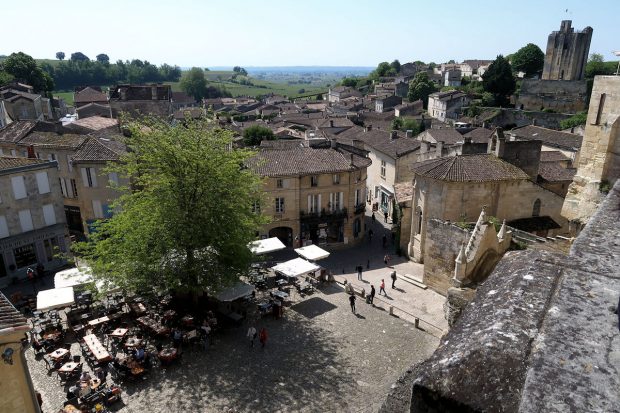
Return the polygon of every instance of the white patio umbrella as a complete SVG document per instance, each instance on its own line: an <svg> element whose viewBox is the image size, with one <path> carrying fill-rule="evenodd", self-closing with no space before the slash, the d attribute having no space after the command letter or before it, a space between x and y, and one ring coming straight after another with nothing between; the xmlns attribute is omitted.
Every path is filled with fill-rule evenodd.
<svg viewBox="0 0 620 413"><path fill-rule="evenodd" d="M315 261L327 258L330 254L329 252L313 244L307 246L295 249L295 252L299 254L302 257L308 260Z"/></svg>
<svg viewBox="0 0 620 413"><path fill-rule="evenodd" d="M93 278L90 272L90 268L86 267L80 267L78 268L72 268L65 270L57 272L54 277L54 284L55 288L60 288L77 286L87 284L92 282Z"/></svg>
<svg viewBox="0 0 620 413"><path fill-rule="evenodd" d="M64 287L62 288L56 288L47 290L39 291L37 295L37 310L41 311L45 311L57 308L63 308L74 304L75 300L73 287Z"/></svg>
<svg viewBox="0 0 620 413"><path fill-rule="evenodd" d="M286 248L284 244L276 237L269 238L255 241L248 243L248 248L256 255L260 255L281 250Z"/></svg>
<svg viewBox="0 0 620 413"><path fill-rule="evenodd" d="M303 275L320 270L319 266L301 258L295 258L295 259L284 262L272 267L273 270L281 273L287 277L295 277Z"/></svg>

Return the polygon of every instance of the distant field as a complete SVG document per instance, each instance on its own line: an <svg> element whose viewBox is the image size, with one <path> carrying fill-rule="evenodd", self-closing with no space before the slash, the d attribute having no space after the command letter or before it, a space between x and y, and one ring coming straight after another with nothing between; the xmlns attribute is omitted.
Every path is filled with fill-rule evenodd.
<svg viewBox="0 0 620 413"><path fill-rule="evenodd" d="M53 96L62 98L68 106L69 105L73 105L73 92L53 92Z"/></svg>

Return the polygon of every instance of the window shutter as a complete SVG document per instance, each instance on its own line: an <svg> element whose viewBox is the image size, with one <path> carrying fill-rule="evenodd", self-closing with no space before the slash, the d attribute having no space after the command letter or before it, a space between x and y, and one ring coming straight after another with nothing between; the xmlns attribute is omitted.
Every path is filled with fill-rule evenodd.
<svg viewBox="0 0 620 413"><path fill-rule="evenodd" d="M92 201L93 211L96 219L97 218L98 219L103 218L103 212L101 202L98 200L94 200Z"/></svg>
<svg viewBox="0 0 620 413"><path fill-rule="evenodd" d="M70 155L67 155L67 159L68 169L69 172L72 172L73 170L72 162L71 157Z"/></svg>
<svg viewBox="0 0 620 413"><path fill-rule="evenodd" d="M9 236L9 232L7 222L5 216L0 216L0 238L5 238Z"/></svg>
<svg viewBox="0 0 620 413"><path fill-rule="evenodd" d="M308 213L310 213L315 212L312 209L312 195L308 195Z"/></svg>
<svg viewBox="0 0 620 413"><path fill-rule="evenodd" d="M39 194L45 194L50 192L50 188L49 183L47 172L40 172L36 173L36 179L39 192Z"/></svg>
<svg viewBox="0 0 620 413"><path fill-rule="evenodd" d="M11 177L11 182L13 189L14 196L16 200L26 198L27 194L25 185L24 178L23 176L14 176L16 177Z"/></svg>
<svg viewBox="0 0 620 413"><path fill-rule="evenodd" d="M334 198L334 194L332 193L329 194L330 198L329 200L330 206L330 211L334 211L335 209Z"/></svg>
<svg viewBox="0 0 620 413"><path fill-rule="evenodd" d="M88 187L88 180L86 168L80 168L84 187Z"/></svg>
<svg viewBox="0 0 620 413"><path fill-rule="evenodd" d="M47 204L45 205L44 205L42 209L43 209L44 222L45 222L46 226L50 226L56 224L56 218L53 204Z"/></svg>
<svg viewBox="0 0 620 413"><path fill-rule="evenodd" d="M22 232L25 232L30 231L34 229L31 214L29 209L25 209L27 210L22 210L18 212Z"/></svg>
<svg viewBox="0 0 620 413"><path fill-rule="evenodd" d="M342 209L344 208L343 197L344 192L343 194L343 192L339 192L339 208Z"/></svg>
<svg viewBox="0 0 620 413"><path fill-rule="evenodd" d="M94 168L89 168L91 173L92 188L93 187L97 187L97 180L96 169Z"/></svg>

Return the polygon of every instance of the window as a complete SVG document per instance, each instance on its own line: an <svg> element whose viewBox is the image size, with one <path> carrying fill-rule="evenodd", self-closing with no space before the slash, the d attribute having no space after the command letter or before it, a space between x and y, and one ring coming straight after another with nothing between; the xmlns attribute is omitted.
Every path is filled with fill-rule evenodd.
<svg viewBox="0 0 620 413"><path fill-rule="evenodd" d="M356 189L355 192L355 206L359 205L361 202L361 197L360 199L361 191L360 189Z"/></svg>
<svg viewBox="0 0 620 413"><path fill-rule="evenodd" d="M11 154L12 157L16 157L16 150L14 149L12 149L10 150Z"/></svg>
<svg viewBox="0 0 620 413"><path fill-rule="evenodd" d="M34 229L31 214L29 209L25 209L27 210L22 210L18 212L20 224L22 231L22 232L26 232L30 231Z"/></svg>
<svg viewBox="0 0 620 413"><path fill-rule="evenodd" d="M44 248L46 256L48 262L53 260L54 258L55 253L59 250L58 242L57 238L52 238L48 239L44 239Z"/></svg>
<svg viewBox="0 0 620 413"><path fill-rule="evenodd" d="M533 205L532 216L532 217L536 217L540 216L541 204L541 203L540 199L536 199Z"/></svg>
<svg viewBox="0 0 620 413"><path fill-rule="evenodd" d="M284 200L285 199L280 197L275 199L275 209L276 213L284 213L285 208L284 205Z"/></svg>
<svg viewBox="0 0 620 413"><path fill-rule="evenodd" d="M330 193L330 210L331 212L335 212L340 211L343 207L343 197L344 193L342 192L337 192L333 193Z"/></svg>
<svg viewBox="0 0 620 413"><path fill-rule="evenodd" d="M14 249L13 252L15 260L15 264L17 268L22 268L37 263L37 261L34 244L28 244Z"/></svg>
<svg viewBox="0 0 620 413"><path fill-rule="evenodd" d="M311 213L319 213L320 211L321 199L321 195L320 194L316 195L308 195L308 212Z"/></svg>
<svg viewBox="0 0 620 413"><path fill-rule="evenodd" d="M26 198L27 194L25 185L24 178L23 176L14 176L16 177L11 177L11 182L13 190L14 197L16 200Z"/></svg>
<svg viewBox="0 0 620 413"><path fill-rule="evenodd" d="M311 186L314 187L318 186L318 176L311 176L310 178L311 182Z"/></svg>
<svg viewBox="0 0 620 413"><path fill-rule="evenodd" d="M338 174L334 174L333 177L333 184L340 184L340 175Z"/></svg>
<svg viewBox="0 0 620 413"><path fill-rule="evenodd" d="M45 194L50 192L50 187L47 172L40 172L36 173L36 178L39 194Z"/></svg>
<svg viewBox="0 0 620 413"><path fill-rule="evenodd" d="M78 197L78 194L76 182L75 178L70 180L72 192L73 197L76 198Z"/></svg>
<svg viewBox="0 0 620 413"><path fill-rule="evenodd" d="M98 200L93 200L92 203L93 209L93 213L96 219L99 219L104 218L103 210L102 207L101 202Z"/></svg>
<svg viewBox="0 0 620 413"><path fill-rule="evenodd" d="M281 188L285 187L283 185L283 179L278 179L277 178L276 183L277 188Z"/></svg>
<svg viewBox="0 0 620 413"><path fill-rule="evenodd" d="M96 173L95 168L81 168L81 173L84 186L85 187L96 187L97 185Z"/></svg>
<svg viewBox="0 0 620 413"><path fill-rule="evenodd" d="M252 203L252 212L256 214L260 214L261 212L260 201L256 200Z"/></svg>
<svg viewBox="0 0 620 413"><path fill-rule="evenodd" d="M0 156L3 156L4 154L4 152L2 148L0 148Z"/></svg>
<svg viewBox="0 0 620 413"><path fill-rule="evenodd" d="M44 220L46 226L56 225L56 217L54 208L53 204L47 204L42 207Z"/></svg>
<svg viewBox="0 0 620 413"><path fill-rule="evenodd" d="M118 186L119 182L118 178L118 174L115 172L111 172L109 175L109 184L112 186Z"/></svg>
<svg viewBox="0 0 620 413"><path fill-rule="evenodd" d="M9 236L10 235L9 232L7 222L5 216L0 216L0 238L5 238Z"/></svg>
<svg viewBox="0 0 620 413"><path fill-rule="evenodd" d="M422 223L422 218L423 216L422 211L420 206L418 206L416 210L416 225L415 230L416 228L416 234L420 234L421 233Z"/></svg>
<svg viewBox="0 0 620 413"><path fill-rule="evenodd" d="M72 172L73 170L72 160L70 155L67 155L67 159L68 169L69 172Z"/></svg>
<svg viewBox="0 0 620 413"><path fill-rule="evenodd" d="M385 160L381 160L381 166L380 173L381 177L385 178L386 174L386 162Z"/></svg>

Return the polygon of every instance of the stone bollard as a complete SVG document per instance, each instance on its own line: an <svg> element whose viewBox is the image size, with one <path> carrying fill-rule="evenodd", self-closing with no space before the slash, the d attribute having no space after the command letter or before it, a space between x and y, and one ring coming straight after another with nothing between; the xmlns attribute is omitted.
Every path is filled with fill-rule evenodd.
<svg viewBox="0 0 620 413"><path fill-rule="evenodd" d="M418 329L419 329L419 318L415 318L414 323L415 328Z"/></svg>
<svg viewBox="0 0 620 413"><path fill-rule="evenodd" d="M389 315L393 316L394 315L393 310L393 306L390 306L389 311Z"/></svg>

